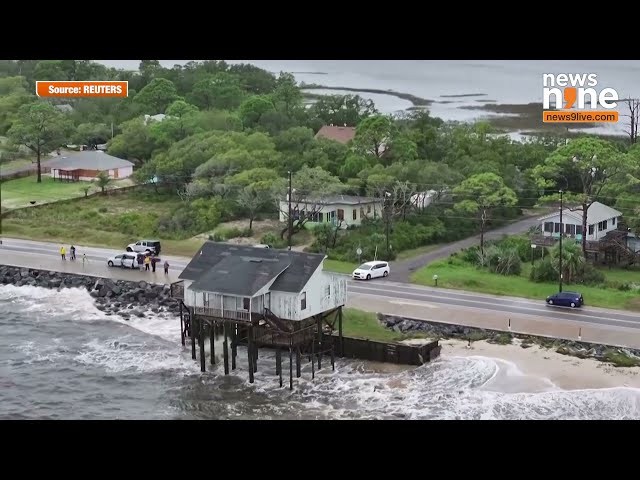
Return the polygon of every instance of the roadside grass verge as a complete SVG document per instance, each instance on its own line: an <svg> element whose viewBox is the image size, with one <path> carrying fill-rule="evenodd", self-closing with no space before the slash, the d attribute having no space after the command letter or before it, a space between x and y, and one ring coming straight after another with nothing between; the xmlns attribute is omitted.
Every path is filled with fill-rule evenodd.
<svg viewBox="0 0 640 480"><path fill-rule="evenodd" d="M433 275L438 275L438 286L444 288L465 290L489 294L529 298L543 301L549 295L558 291L558 283L536 283L529 280L530 265L524 265L520 276L505 276L480 270L470 265L451 264L446 260L439 260L415 272L410 278L413 283L429 286L434 286ZM617 289L578 285L565 284L565 290L578 290L584 295L586 305L608 308L633 310L640 311L640 293L636 291L622 291ZM616 279L620 281L638 281L639 273L632 271L616 270ZM603 270L606 276L610 275L608 270Z"/></svg>

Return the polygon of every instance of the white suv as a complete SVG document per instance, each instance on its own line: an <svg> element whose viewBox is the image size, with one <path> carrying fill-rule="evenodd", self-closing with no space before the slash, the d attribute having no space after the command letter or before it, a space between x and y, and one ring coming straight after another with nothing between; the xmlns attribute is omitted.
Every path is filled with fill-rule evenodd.
<svg viewBox="0 0 640 480"><path fill-rule="evenodd" d="M353 271L352 276L355 279L363 279L370 280L371 278L382 277L387 277L390 272L389 263L382 261L371 261L362 264L358 268Z"/></svg>
<svg viewBox="0 0 640 480"><path fill-rule="evenodd" d="M143 253L149 251L159 255L161 248L160 241L156 240L142 240L133 244L129 244L126 248L126 252L139 252Z"/></svg>

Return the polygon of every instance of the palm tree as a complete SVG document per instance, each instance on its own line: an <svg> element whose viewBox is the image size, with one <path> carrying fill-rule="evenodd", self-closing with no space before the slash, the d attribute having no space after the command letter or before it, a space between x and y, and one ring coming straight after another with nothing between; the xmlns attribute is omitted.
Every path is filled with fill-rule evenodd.
<svg viewBox="0 0 640 480"><path fill-rule="evenodd" d="M582 271L585 264L585 258L581 249L578 243L567 242L563 244L562 253L563 279L570 284L578 272ZM557 272L559 269L559 260L560 254L559 243L550 249L550 253L551 263Z"/></svg>

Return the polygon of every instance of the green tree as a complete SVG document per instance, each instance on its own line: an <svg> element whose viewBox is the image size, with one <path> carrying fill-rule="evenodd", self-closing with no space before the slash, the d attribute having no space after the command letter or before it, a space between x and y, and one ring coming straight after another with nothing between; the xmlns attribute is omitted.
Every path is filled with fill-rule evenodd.
<svg viewBox="0 0 640 480"><path fill-rule="evenodd" d="M13 124L8 133L9 140L16 144L24 145L36 154L37 170L37 182L41 184L41 161L42 153L46 154L59 147L64 143L66 137L69 132L70 126L61 112L49 103L39 101L21 106Z"/></svg>
<svg viewBox="0 0 640 480"><path fill-rule="evenodd" d="M576 181L578 191L570 192L566 200L575 200L580 206L574 211L580 211L582 216L582 229L583 233L582 244L583 253L586 257L587 218L588 212L591 205L598 200L604 187L623 172L626 161L626 157L609 142L595 137L583 137L571 141L565 145L560 147L545 160L543 164L539 165L533 169L532 174L537 184L541 188L557 190L562 189L566 191L566 185L572 181Z"/></svg>
<svg viewBox="0 0 640 480"><path fill-rule="evenodd" d="M484 257L484 236L487 222L491 217L491 211L497 207L514 206L517 202L517 197L514 191L505 185L503 179L492 173L483 173L472 176L465 180L457 187L452 192L459 198L454 205L454 210L458 212L471 214L477 217L480 225L480 245L481 253Z"/></svg>
<svg viewBox="0 0 640 480"><path fill-rule="evenodd" d="M96 185L101 189L101 193L104 194L107 186L111 183L111 179L109 176L108 172L104 171L100 171L96 177Z"/></svg>
<svg viewBox="0 0 640 480"><path fill-rule="evenodd" d="M239 78L240 83L244 89L251 94L256 95L272 93L276 85L276 80L274 75L265 70L250 64L237 64L229 66L228 72L235 75Z"/></svg>
<svg viewBox="0 0 640 480"><path fill-rule="evenodd" d="M269 112L274 111L274 106L270 97L262 95L255 95L248 98L240 105L239 112L239 116L242 121L245 128L255 126L260 120L262 116Z"/></svg>
<svg viewBox="0 0 640 480"><path fill-rule="evenodd" d="M291 205L294 212L304 212L304 215L300 214L295 218L291 218L292 235L300 231L306 222L321 210L328 198L344 191L345 187L341 182L339 178L332 175L319 167L312 168L304 167L293 175L292 180ZM272 184L271 194L277 208L288 222L289 216L287 196L288 192L288 183L287 179L282 178ZM283 240L289 228L285 227L280 233Z"/></svg>
<svg viewBox="0 0 640 480"><path fill-rule="evenodd" d="M111 128L105 124L101 123L93 124L95 123L84 123L77 126L76 130L71 139L73 143L83 145L94 145L103 144L107 142L111 135Z"/></svg>
<svg viewBox="0 0 640 480"><path fill-rule="evenodd" d="M119 127L122 133L117 135L107 143L108 152L112 155L142 164L150 160L154 151L156 146L149 127L142 118L135 118L125 122Z"/></svg>
<svg viewBox="0 0 640 480"><path fill-rule="evenodd" d="M4 134L11 126L14 117L19 108L24 104L32 102L36 100L35 96L28 91L28 85L24 77L6 77L0 79L0 134Z"/></svg>
<svg viewBox="0 0 640 480"><path fill-rule="evenodd" d="M137 93L134 98L135 102L145 107L151 115L165 112L166 108L175 101L180 99L175 86L172 81L162 78L155 78Z"/></svg>
<svg viewBox="0 0 640 480"><path fill-rule="evenodd" d="M62 81L69 80L68 74L65 70L62 60L42 60L36 64L33 74L33 79L39 81Z"/></svg>
<svg viewBox="0 0 640 480"><path fill-rule="evenodd" d="M237 77L224 72L202 79L194 85L190 95L191 101L200 108L208 110L214 108L224 110L233 110L239 107L246 95L240 85Z"/></svg>
<svg viewBox="0 0 640 480"><path fill-rule="evenodd" d="M372 155L379 159L385 151L386 147L392 143L397 131L392 118L385 115L376 115L365 118L361 121L356 128L356 134L354 140L354 145L357 151L364 154Z"/></svg>
<svg viewBox="0 0 640 480"><path fill-rule="evenodd" d="M353 127L357 125L365 118L378 113L372 100L363 98L357 95L347 95L343 96L333 95L320 95L311 108L311 115L318 118L326 125L341 125Z"/></svg>
<svg viewBox="0 0 640 480"><path fill-rule="evenodd" d="M239 191L237 198L238 205L248 212L249 222L249 230L252 231L252 225L257 213L263 206L269 202L270 198L270 185L265 182L257 182L247 186L246 186Z"/></svg>
<svg viewBox="0 0 640 480"><path fill-rule="evenodd" d="M273 97L275 104L282 104L284 108L284 113L288 116L291 114L292 110L301 106L302 104L302 94L295 80L295 77L290 73L281 72L277 80Z"/></svg>
<svg viewBox="0 0 640 480"><path fill-rule="evenodd" d="M583 269L585 265L585 257L577 243L569 242L564 242L562 249L562 278L568 283L572 283ZM551 248L549 252L553 268L559 272L560 252L559 243Z"/></svg>

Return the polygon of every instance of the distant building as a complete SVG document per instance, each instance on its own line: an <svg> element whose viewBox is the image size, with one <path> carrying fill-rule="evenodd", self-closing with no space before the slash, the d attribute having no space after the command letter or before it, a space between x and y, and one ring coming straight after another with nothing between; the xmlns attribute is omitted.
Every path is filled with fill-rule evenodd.
<svg viewBox="0 0 640 480"><path fill-rule="evenodd" d="M438 192L434 190L428 190L430 191L419 192L411 196L410 203L416 208L421 210L426 208L437 198Z"/></svg>
<svg viewBox="0 0 640 480"><path fill-rule="evenodd" d="M111 179L119 179L126 178L132 175L134 164L130 161L111 156L99 150L86 150L81 152L59 157L54 160L50 161L48 165L51 169L51 176L56 179L77 181L80 180L90 181L96 178L100 171L106 171Z"/></svg>
<svg viewBox="0 0 640 480"><path fill-rule="evenodd" d="M144 117L144 121L145 125L152 121L156 121L160 122L164 120L167 116L165 114L161 114L151 115L145 114Z"/></svg>
<svg viewBox="0 0 640 480"><path fill-rule="evenodd" d="M562 224L563 224L562 232L560 226L560 213L557 212L540 218L542 233L544 237L554 237L558 238L561 234L581 240L583 235L583 212L580 210L574 210L567 208L563 210ZM608 232L617 229L617 222L622 213L610 207L599 202L595 202L587 209L587 228L586 237L587 241L597 241L605 237Z"/></svg>
<svg viewBox="0 0 640 480"><path fill-rule="evenodd" d="M72 106L68 104L58 104L60 105L55 105L55 109L56 108L64 113L69 113L73 111L74 110Z"/></svg>
<svg viewBox="0 0 640 480"><path fill-rule="evenodd" d="M378 198L341 195L335 195L315 200L300 200L292 201L292 216L294 220L305 216L309 217L308 223L330 223L334 225L339 225L343 228L350 226L359 226L364 218L376 218L382 216L383 206L383 200ZM288 203L286 199L280 202L280 222L287 223Z"/></svg>
<svg viewBox="0 0 640 480"><path fill-rule="evenodd" d="M356 131L355 127L339 126L335 126L332 124L330 125L325 125L319 130L315 136L316 139L320 138L324 138L336 141L340 143L345 144L354 139Z"/></svg>

